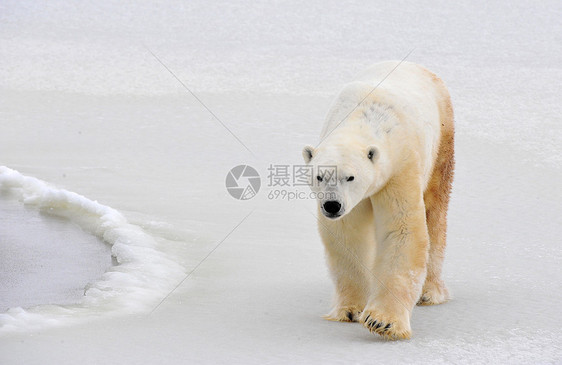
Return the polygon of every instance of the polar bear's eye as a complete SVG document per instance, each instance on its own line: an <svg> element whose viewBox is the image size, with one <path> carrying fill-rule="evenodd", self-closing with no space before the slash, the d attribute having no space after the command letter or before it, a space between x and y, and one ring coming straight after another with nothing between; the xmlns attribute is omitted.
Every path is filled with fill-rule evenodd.
<svg viewBox="0 0 562 365"><path fill-rule="evenodd" d="M323 179L320 175L316 175L318 176L316 177L319 182L322 182L323 180Z"/></svg>
<svg viewBox="0 0 562 365"><path fill-rule="evenodd" d="M347 179L347 181L353 181L354 180L354 176L349 176Z"/></svg>
<svg viewBox="0 0 562 365"><path fill-rule="evenodd" d="M372 162L374 158L376 155L377 157L378 152L376 147L371 147L368 152L367 156Z"/></svg>

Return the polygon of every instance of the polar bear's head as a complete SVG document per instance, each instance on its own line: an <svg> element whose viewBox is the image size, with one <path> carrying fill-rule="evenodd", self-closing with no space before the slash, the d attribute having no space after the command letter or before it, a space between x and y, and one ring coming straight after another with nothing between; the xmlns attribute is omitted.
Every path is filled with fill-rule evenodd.
<svg viewBox="0 0 562 365"><path fill-rule="evenodd" d="M311 188L315 194L323 215L332 219L338 219L348 213L362 200L377 192L384 183L382 176L381 165L385 162L380 150L376 145L363 143L354 143L354 141L339 141L335 144L325 141L316 148L307 145L303 150L303 156L306 163L312 167L313 177Z"/></svg>

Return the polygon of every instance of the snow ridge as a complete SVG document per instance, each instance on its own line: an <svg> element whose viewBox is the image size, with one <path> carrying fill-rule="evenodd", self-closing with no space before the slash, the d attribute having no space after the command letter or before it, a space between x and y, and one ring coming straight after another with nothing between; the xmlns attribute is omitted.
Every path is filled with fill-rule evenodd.
<svg viewBox="0 0 562 365"><path fill-rule="evenodd" d="M101 316L149 312L185 276L185 269L170 257L157 249L157 243L154 238L146 233L138 226L128 223L125 217L115 209L98 203L76 193L54 187L38 179L24 175L4 166L0 166L0 192L8 191L15 195L26 205L35 207L50 214L66 217L86 231L94 234L112 247L112 254L118 263L103 274L99 280L86 286L83 299L76 305L42 305L26 310L20 307L10 309L5 313L0 314L0 334L9 332L33 330L49 326L61 326Z"/></svg>

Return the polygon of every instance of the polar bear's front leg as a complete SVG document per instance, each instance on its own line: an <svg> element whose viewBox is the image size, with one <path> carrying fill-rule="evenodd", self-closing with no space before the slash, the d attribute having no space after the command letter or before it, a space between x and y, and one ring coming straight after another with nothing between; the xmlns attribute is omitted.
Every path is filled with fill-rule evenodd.
<svg viewBox="0 0 562 365"><path fill-rule="evenodd" d="M332 310L323 318L334 321L353 322L358 321L361 313L367 302L371 286L371 276L369 272L370 263L374 258L374 231L372 209L370 200L366 199L360 203L347 215L340 220L334 221L324 218L319 211L319 231L326 250L327 261L330 272L335 285L335 296Z"/></svg>
<svg viewBox="0 0 562 365"><path fill-rule="evenodd" d="M421 293L422 286L425 279L429 240L425 218L425 212L421 184L416 176L408 175L401 178L395 178L380 192L374 195L371 199L374 211L377 251L372 273L374 277L374 290L360 320L371 331L389 339L405 339L411 337L410 315Z"/></svg>

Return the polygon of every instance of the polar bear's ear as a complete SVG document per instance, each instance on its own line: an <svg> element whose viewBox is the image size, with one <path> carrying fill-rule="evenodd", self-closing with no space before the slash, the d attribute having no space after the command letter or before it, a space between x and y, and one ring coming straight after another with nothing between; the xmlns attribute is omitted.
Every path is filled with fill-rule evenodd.
<svg viewBox="0 0 562 365"><path fill-rule="evenodd" d="M367 148L367 158L373 162L376 160L379 154L378 149L376 146L372 145Z"/></svg>
<svg viewBox="0 0 562 365"><path fill-rule="evenodd" d="M306 163L309 163L313 157L314 151L314 147L308 145L306 146L305 146L302 152L303 157Z"/></svg>

